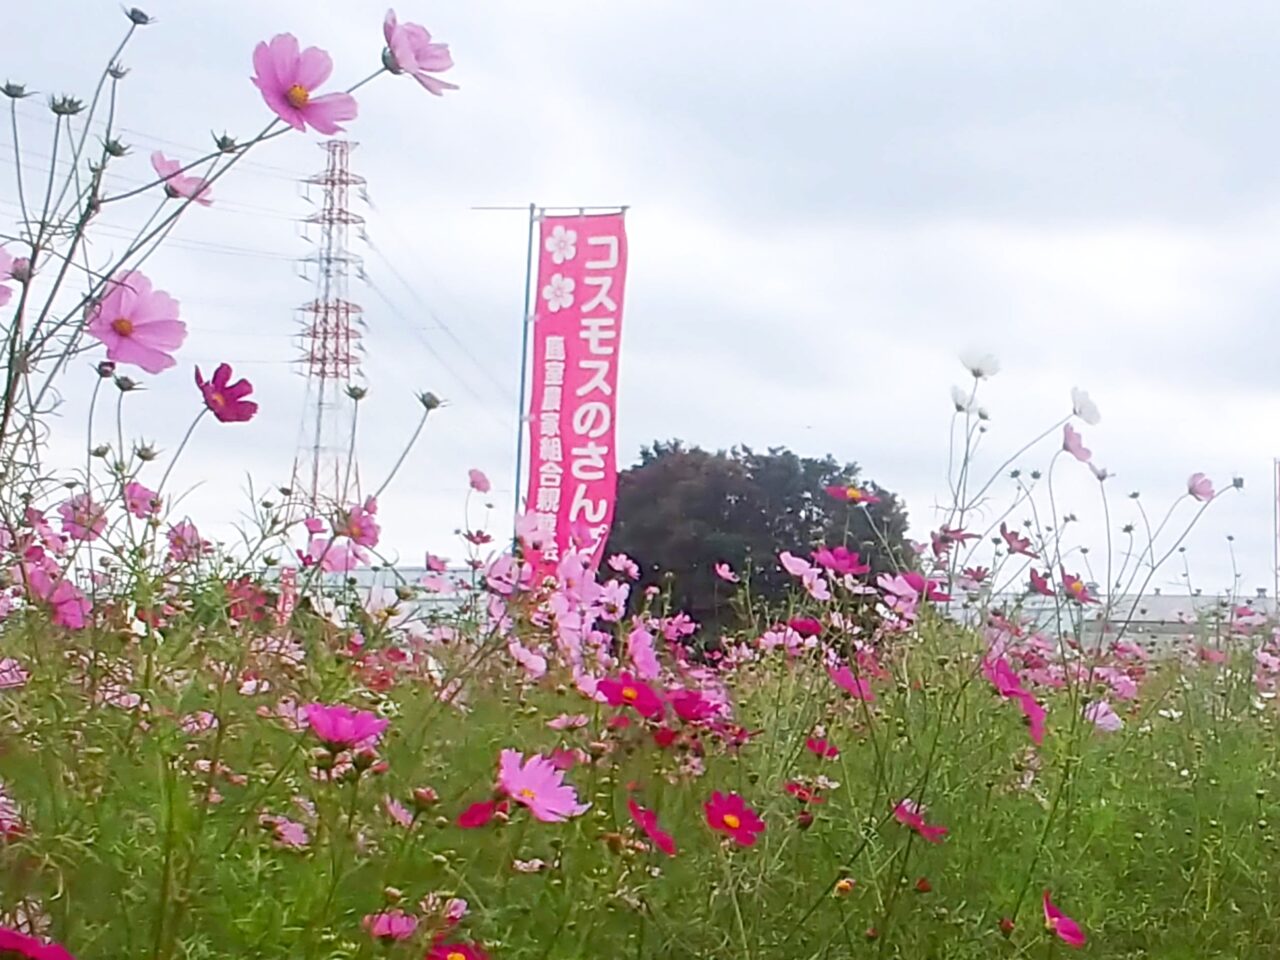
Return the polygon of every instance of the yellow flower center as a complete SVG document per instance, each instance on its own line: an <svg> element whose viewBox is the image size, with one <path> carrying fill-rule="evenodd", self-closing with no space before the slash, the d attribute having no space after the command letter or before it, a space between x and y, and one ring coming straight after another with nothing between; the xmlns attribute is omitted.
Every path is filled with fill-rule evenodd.
<svg viewBox="0 0 1280 960"><path fill-rule="evenodd" d="M847 490L848 498L852 501L857 501L863 498L863 492L855 486L850 485Z"/></svg>
<svg viewBox="0 0 1280 960"><path fill-rule="evenodd" d="M635 687L627 686L620 692L623 699L629 702L633 702L637 700L639 696L639 692Z"/></svg>
<svg viewBox="0 0 1280 960"><path fill-rule="evenodd" d="M123 317L119 317L111 322L111 329L119 335L125 337L130 336L133 331L133 323L127 318Z"/></svg>
<svg viewBox="0 0 1280 960"><path fill-rule="evenodd" d="M839 880L835 886L836 893L841 895L850 893L854 886L854 881L848 878L843 878Z"/></svg>
<svg viewBox="0 0 1280 960"><path fill-rule="evenodd" d="M298 84L294 84L285 92L285 97L289 104L296 109L300 109L308 104L310 96L309 91L305 88Z"/></svg>
<svg viewBox="0 0 1280 960"><path fill-rule="evenodd" d="M535 792L528 788L522 788L519 792L520 797L526 800L534 800L536 796Z"/></svg>
<svg viewBox="0 0 1280 960"><path fill-rule="evenodd" d="M741 819L736 815L731 813L723 815L723 823L731 829L735 830L740 828L741 824Z"/></svg>
<svg viewBox="0 0 1280 960"><path fill-rule="evenodd" d="M467 960L466 956L460 952L456 951L452 951L446 955L446 960Z"/></svg>
<svg viewBox="0 0 1280 960"><path fill-rule="evenodd" d="M1078 580L1071 584L1070 588L1073 593L1079 594L1084 592L1084 584Z"/></svg>
<svg viewBox="0 0 1280 960"><path fill-rule="evenodd" d="M220 408L226 405L226 399L222 393L216 391L210 394L209 400L210 404L216 407Z"/></svg>

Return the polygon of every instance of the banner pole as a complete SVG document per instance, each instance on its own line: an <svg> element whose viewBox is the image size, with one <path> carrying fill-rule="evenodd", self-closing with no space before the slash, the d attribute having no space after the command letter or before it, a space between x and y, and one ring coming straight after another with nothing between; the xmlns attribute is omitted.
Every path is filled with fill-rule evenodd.
<svg viewBox="0 0 1280 960"><path fill-rule="evenodd" d="M513 527L512 546L514 551L517 545L516 525L521 514L521 479L523 466L528 368L528 351L532 321L531 310L534 280L534 239L537 220L537 205L531 202L528 207L529 215L526 261L526 273L522 325L522 344L519 393L519 407L517 413L517 437L513 511Z"/></svg>

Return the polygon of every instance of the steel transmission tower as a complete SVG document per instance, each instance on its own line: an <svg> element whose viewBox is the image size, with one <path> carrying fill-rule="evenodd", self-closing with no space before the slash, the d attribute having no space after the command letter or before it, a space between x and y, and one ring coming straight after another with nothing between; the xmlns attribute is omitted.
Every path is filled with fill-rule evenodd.
<svg viewBox="0 0 1280 960"><path fill-rule="evenodd" d="M315 251L301 262L315 271L313 300L301 306L303 328L300 335L301 359L307 380L306 399L294 466L292 487L297 501L313 514L332 512L333 508L356 501L359 496L359 473L352 444L356 403L347 392L362 379L358 357L361 351L362 308L349 298L349 274L364 277L363 260L349 250L349 232L353 226L363 234L364 219L349 208L352 188L363 196L365 180L349 171L349 158L353 143L333 139L321 145L328 155L324 172L303 181L310 188L320 188L319 210L305 220L320 227Z"/></svg>

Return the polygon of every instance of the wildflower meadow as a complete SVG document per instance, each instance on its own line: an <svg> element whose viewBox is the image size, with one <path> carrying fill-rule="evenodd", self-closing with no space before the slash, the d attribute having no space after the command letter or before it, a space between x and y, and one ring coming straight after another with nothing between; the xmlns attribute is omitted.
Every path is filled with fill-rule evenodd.
<svg viewBox="0 0 1280 960"><path fill-rule="evenodd" d="M403 478L398 467L312 512L291 489L258 488L239 543L206 537L170 484L173 466L193 444L233 444L240 424L264 416L245 370L186 361L183 292L146 263L177 221L218 203L220 183L279 137L340 133L385 83L418 82L425 98L457 95L449 46L393 13L370 25L367 75L288 32L267 37L226 72L252 68L263 128L244 140L221 134L204 157L153 156L147 185L113 194L105 175L128 151L117 130L135 75L120 65L134 35L164 27L132 8L92 96L41 101L13 81L1 89L18 129L28 112L51 110L64 159L43 181L6 184L24 216L0 229L0 312L5 364L0 433L0 955L41 960L408 957L432 960L834 960L838 958L1273 958L1280 955L1280 762L1276 724L1280 633L1241 597L1156 644L1134 624L1153 577L1236 484L1201 474L1170 481L1163 503L1120 492L1087 447L1102 415L1085 390L1062 398L1061 417L1028 442L998 435L981 404L994 357L965 358L966 386L953 391L948 484L932 531L873 573L863 543L837 538L711 565L724 615L702 625L671 603L671 583L649 577L644 557L594 553L579 529L559 557L534 513L465 526L451 547L462 568L429 554L426 573L363 586L353 572L382 564L380 494ZM146 444L149 379L188 379L191 428L171 452ZM1055 479L1088 477L1107 540L1081 548L1055 501ZM139 211L135 239L109 248L91 243L99 213L121 205ZM832 484L821 495L867 517L879 494L869 485ZM451 409L424 390L408 447ZM752 583L765 568L789 578L784 601L761 598ZM466 479L476 505L494 499L482 463ZM56 434L78 451L69 465L49 453ZM978 472L979 452L1008 450L990 473Z"/></svg>

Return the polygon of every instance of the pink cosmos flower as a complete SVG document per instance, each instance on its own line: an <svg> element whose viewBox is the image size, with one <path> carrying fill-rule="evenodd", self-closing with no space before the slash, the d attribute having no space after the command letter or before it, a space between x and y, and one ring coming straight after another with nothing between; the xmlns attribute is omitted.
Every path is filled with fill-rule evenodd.
<svg viewBox="0 0 1280 960"><path fill-rule="evenodd" d="M840 756L840 750L833 744L824 739L811 737L806 740L806 746L808 750L817 756L824 759L834 759Z"/></svg>
<svg viewBox="0 0 1280 960"><path fill-rule="evenodd" d="M0 956L10 956L24 958L28 960L75 960L71 953L59 944L46 942L37 937L28 935L10 927L0 927Z"/></svg>
<svg viewBox="0 0 1280 960"><path fill-rule="evenodd" d="M1100 730L1107 732L1115 732L1123 728L1123 721L1106 700L1102 700L1088 705L1084 711L1084 718L1092 723Z"/></svg>
<svg viewBox="0 0 1280 960"><path fill-rule="evenodd" d="M499 768L499 786L511 799L527 807L535 818L544 822L561 822L584 813L592 805L579 803L574 787L564 783L564 774L548 759L539 755L532 756L526 761L518 751L506 749L501 752Z"/></svg>
<svg viewBox="0 0 1280 960"><path fill-rule="evenodd" d="M807 561L801 558L796 557L788 551L784 551L779 554L779 560L782 567L790 574L795 577L803 577L813 571L812 565Z"/></svg>
<svg viewBox="0 0 1280 960"><path fill-rule="evenodd" d="M740 583L740 578L727 563L721 562L715 564L714 569L715 575L723 581L731 583Z"/></svg>
<svg viewBox="0 0 1280 960"><path fill-rule="evenodd" d="M611 706L630 706L643 716L650 719L655 719L661 716L665 709L662 700L652 687L629 672L622 672L617 679L604 679L598 683L597 690Z"/></svg>
<svg viewBox="0 0 1280 960"><path fill-rule="evenodd" d="M377 499L371 496L363 504L350 507L345 511L334 528L335 536L345 536L358 545L368 547L376 546L380 536L380 527L376 521Z"/></svg>
<svg viewBox="0 0 1280 960"><path fill-rule="evenodd" d="M406 73L416 79L424 89L436 96L443 96L444 91L460 89L456 86L430 74L447 71L454 66L447 44L432 41L430 33L422 26L415 24L398 24L394 10L388 10L384 23L384 33L389 55L384 61L388 69L395 74Z"/></svg>
<svg viewBox="0 0 1280 960"><path fill-rule="evenodd" d="M1206 502L1213 499L1215 492L1213 482L1203 473L1198 472L1191 475L1187 483L1188 493L1195 499L1202 502Z"/></svg>
<svg viewBox="0 0 1280 960"><path fill-rule="evenodd" d="M589 723L589 718L584 714L569 715L562 714L547 722L547 726L551 729L561 731L584 727Z"/></svg>
<svg viewBox="0 0 1280 960"><path fill-rule="evenodd" d="M86 328L88 333L106 344L108 360L134 365L151 374L157 374L177 364L171 353L182 345L186 337L186 325L178 319L178 302L163 291L153 290L151 281L139 271L120 272L109 282L109 290L90 312Z"/></svg>
<svg viewBox="0 0 1280 960"><path fill-rule="evenodd" d="M206 181L200 178L185 175L181 171L183 166L179 161L167 159L161 151L154 151L151 156L151 163L157 175L164 180L165 190L169 197L191 199L202 205L207 206L211 205L210 187Z"/></svg>
<svg viewBox="0 0 1280 960"><path fill-rule="evenodd" d="M478 946L473 944L453 943L436 943L427 954L424 960L489 960L488 955Z"/></svg>
<svg viewBox="0 0 1280 960"><path fill-rule="evenodd" d="M832 549L823 546L813 554L814 563L842 576L848 575L859 576L870 572L870 565L862 560L858 552L852 552L843 546L838 546Z"/></svg>
<svg viewBox="0 0 1280 960"><path fill-rule="evenodd" d="M1083 946L1087 938L1080 926L1072 919L1066 916L1051 900L1051 893L1048 889L1043 892L1043 906L1046 929L1052 932L1064 943L1071 947L1076 948Z"/></svg>
<svg viewBox="0 0 1280 960"><path fill-rule="evenodd" d="M651 680L655 679L660 675L661 667L654 646L654 637L645 627L638 627L630 632L627 639L627 654L637 673L642 679Z"/></svg>
<svg viewBox="0 0 1280 960"><path fill-rule="evenodd" d="M0 660L0 690L21 688L26 685L29 678L29 674L18 660L6 657Z"/></svg>
<svg viewBox="0 0 1280 960"><path fill-rule="evenodd" d="M357 116L358 107L354 98L348 93L333 93L315 97L312 92L327 80L332 72L332 60L325 51L312 47L300 51L297 39L291 34L278 34L269 42L259 42L252 56L255 72L252 82L257 86L269 108L279 117L298 131L305 131L307 125L326 136L343 131L338 122L352 120Z"/></svg>
<svg viewBox="0 0 1280 960"><path fill-rule="evenodd" d="M1032 590L1039 594L1052 597L1055 593L1046 575L1040 573L1033 568L1030 571L1030 585Z"/></svg>
<svg viewBox="0 0 1280 960"><path fill-rule="evenodd" d="M828 495L835 499L852 504L874 504L880 502L880 498L864 488L853 485L842 486L838 485L831 485L824 488Z"/></svg>
<svg viewBox="0 0 1280 960"><path fill-rule="evenodd" d="M1000 534L1004 540L1011 554L1020 554L1035 559L1037 555L1031 550L1031 540L1023 537L1015 531L1009 529L1003 521L1000 528Z"/></svg>
<svg viewBox="0 0 1280 960"><path fill-rule="evenodd" d="M915 832L929 843L940 843L949 832L948 828L941 826L927 824L923 817L923 808L910 799L904 799L895 808L893 812L895 819Z"/></svg>
<svg viewBox="0 0 1280 960"><path fill-rule="evenodd" d="M821 635L823 631L823 626L821 622L814 618L810 617L796 617L788 621L788 627L803 637L812 637Z"/></svg>
<svg viewBox="0 0 1280 960"><path fill-rule="evenodd" d="M482 494L491 492L491 484L486 474L482 471L473 467L468 473L470 486L472 490Z"/></svg>
<svg viewBox="0 0 1280 960"><path fill-rule="evenodd" d="M169 558L173 561L178 563L187 562L199 559L209 548L208 542L202 539L195 525L189 521L184 521L170 527L167 533Z"/></svg>
<svg viewBox="0 0 1280 960"><path fill-rule="evenodd" d="M383 801L384 808L390 818L402 827L407 828L411 827L413 823L413 816L408 809L389 794L384 796Z"/></svg>
<svg viewBox="0 0 1280 960"><path fill-rule="evenodd" d="M628 809L632 819L659 850L671 857L676 855L677 849L672 836L661 829L658 825L657 814L653 811L640 806L634 799L628 798Z"/></svg>
<svg viewBox="0 0 1280 960"><path fill-rule="evenodd" d="M158 515L161 506L156 492L137 482L133 481L126 484L123 490L126 509L130 514L140 519L145 519Z"/></svg>
<svg viewBox="0 0 1280 960"><path fill-rule="evenodd" d="M362 925L373 939L386 942L405 940L413 936L418 926L418 919L397 909L387 912L365 916L362 921Z"/></svg>
<svg viewBox="0 0 1280 960"><path fill-rule="evenodd" d="M209 381L204 381L198 365L195 369L195 381L202 394L207 407L220 422L246 422L252 419L259 407L256 402L245 399L253 390L252 383L243 378L231 383L232 369L228 363L220 363Z"/></svg>
<svg viewBox="0 0 1280 960"><path fill-rule="evenodd" d="M870 703L876 701L876 695L869 682L866 678L855 676L847 665L843 665L838 668L828 668L828 674L831 680L847 692L855 699Z"/></svg>
<svg viewBox="0 0 1280 960"><path fill-rule="evenodd" d="M700 723L709 719L716 715L719 709L715 703L705 697L698 690L681 690L670 695L669 700L677 716L685 723Z"/></svg>
<svg viewBox="0 0 1280 960"><path fill-rule="evenodd" d="M56 581L44 570L32 564L24 564L22 570L27 587L35 598L44 602L51 608L53 623L69 629L78 630L85 628L93 605L74 584L65 578L59 577Z"/></svg>
<svg viewBox="0 0 1280 960"><path fill-rule="evenodd" d="M1086 584L1078 577L1067 574L1062 569L1061 574L1064 588L1068 597L1084 604L1099 602L1097 597L1090 593Z"/></svg>
<svg viewBox="0 0 1280 960"><path fill-rule="evenodd" d="M62 519L63 533L73 539L83 541L93 541L100 537L106 525L105 508L94 503L89 494L83 493L74 496L60 504L57 509Z"/></svg>
<svg viewBox="0 0 1280 960"><path fill-rule="evenodd" d="M736 793L723 794L716 790L704 807L707 823L714 830L724 833L741 846L751 846L755 844L759 833L765 831L765 824L755 811L746 805L742 797Z"/></svg>
<svg viewBox="0 0 1280 960"><path fill-rule="evenodd" d="M1084 447L1081 435L1069 424L1064 424L1064 432L1063 449L1082 462L1088 463L1092 455L1091 451Z"/></svg>
<svg viewBox="0 0 1280 960"><path fill-rule="evenodd" d="M379 739L390 722L370 712L354 710L343 705L328 705L313 703L306 706L306 719L311 729L321 741L333 750L372 747Z"/></svg>
<svg viewBox="0 0 1280 960"><path fill-rule="evenodd" d="M802 576L802 585L812 598L820 602L825 602L831 600L831 594L827 582L816 569L811 569Z"/></svg>
<svg viewBox="0 0 1280 960"><path fill-rule="evenodd" d="M624 575L630 579L635 580L639 578L640 573L638 565L630 558L624 554L617 554L608 558L608 564L611 569L620 574Z"/></svg>
<svg viewBox="0 0 1280 960"><path fill-rule="evenodd" d="M306 828L303 824L282 816L269 815L264 813L259 818L259 823L265 828L271 831L275 842L286 849L299 850L304 849L310 844L310 838Z"/></svg>
<svg viewBox="0 0 1280 960"><path fill-rule="evenodd" d="M10 254L0 245L0 280L6 280L12 278L12 269L14 260ZM9 301L12 295L12 290L8 287L0 283L0 307L6 305Z"/></svg>
<svg viewBox="0 0 1280 960"><path fill-rule="evenodd" d="M475 829L486 825L499 813L505 813L508 806L507 801L484 801L475 803L467 807L457 818L457 825L463 829Z"/></svg>

